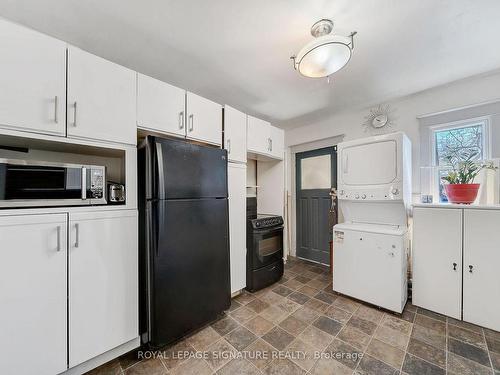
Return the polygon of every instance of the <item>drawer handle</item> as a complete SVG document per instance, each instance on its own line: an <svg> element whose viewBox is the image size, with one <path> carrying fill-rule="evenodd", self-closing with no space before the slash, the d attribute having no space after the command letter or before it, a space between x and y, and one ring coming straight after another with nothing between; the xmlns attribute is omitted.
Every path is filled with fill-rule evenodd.
<svg viewBox="0 0 500 375"><path fill-rule="evenodd" d="M456 271L457 269L457 263L454 262L453 265L453 270Z"/></svg>

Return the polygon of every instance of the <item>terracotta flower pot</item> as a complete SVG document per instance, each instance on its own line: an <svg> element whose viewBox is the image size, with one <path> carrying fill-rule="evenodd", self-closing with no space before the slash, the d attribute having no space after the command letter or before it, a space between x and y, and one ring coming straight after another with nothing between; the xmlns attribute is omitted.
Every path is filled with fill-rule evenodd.
<svg viewBox="0 0 500 375"><path fill-rule="evenodd" d="M474 202L477 196L480 184L445 184L444 186L446 194L450 203L466 204L470 204Z"/></svg>

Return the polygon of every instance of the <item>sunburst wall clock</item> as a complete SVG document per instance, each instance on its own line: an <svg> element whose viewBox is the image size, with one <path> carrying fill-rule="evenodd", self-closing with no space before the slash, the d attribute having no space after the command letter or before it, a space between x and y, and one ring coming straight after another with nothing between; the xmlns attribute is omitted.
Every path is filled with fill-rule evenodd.
<svg viewBox="0 0 500 375"><path fill-rule="evenodd" d="M389 132L395 125L395 121L396 119L394 115L395 110L394 110L388 105L380 105L374 108L370 109L370 113L365 116L365 120L363 124L364 130L365 132L369 132L375 134L380 134Z"/></svg>

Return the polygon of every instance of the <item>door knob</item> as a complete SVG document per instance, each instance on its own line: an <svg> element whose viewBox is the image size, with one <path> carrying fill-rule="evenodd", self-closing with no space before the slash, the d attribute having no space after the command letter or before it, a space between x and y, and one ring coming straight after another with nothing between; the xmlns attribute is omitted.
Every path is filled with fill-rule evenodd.
<svg viewBox="0 0 500 375"><path fill-rule="evenodd" d="M457 269L457 263L453 263L453 270L456 271Z"/></svg>
<svg viewBox="0 0 500 375"><path fill-rule="evenodd" d="M473 273L473 265L469 265L469 273Z"/></svg>

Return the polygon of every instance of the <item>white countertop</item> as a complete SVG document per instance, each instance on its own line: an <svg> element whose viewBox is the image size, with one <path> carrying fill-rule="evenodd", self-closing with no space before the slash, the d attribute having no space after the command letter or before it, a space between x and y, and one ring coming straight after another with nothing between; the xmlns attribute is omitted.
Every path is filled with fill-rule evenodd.
<svg viewBox="0 0 500 375"><path fill-rule="evenodd" d="M471 205L465 204L461 204L441 203L420 203L416 204L413 204L412 207L427 208L435 208L458 209L473 209L494 210L500 210L500 204L487 205L469 204Z"/></svg>

